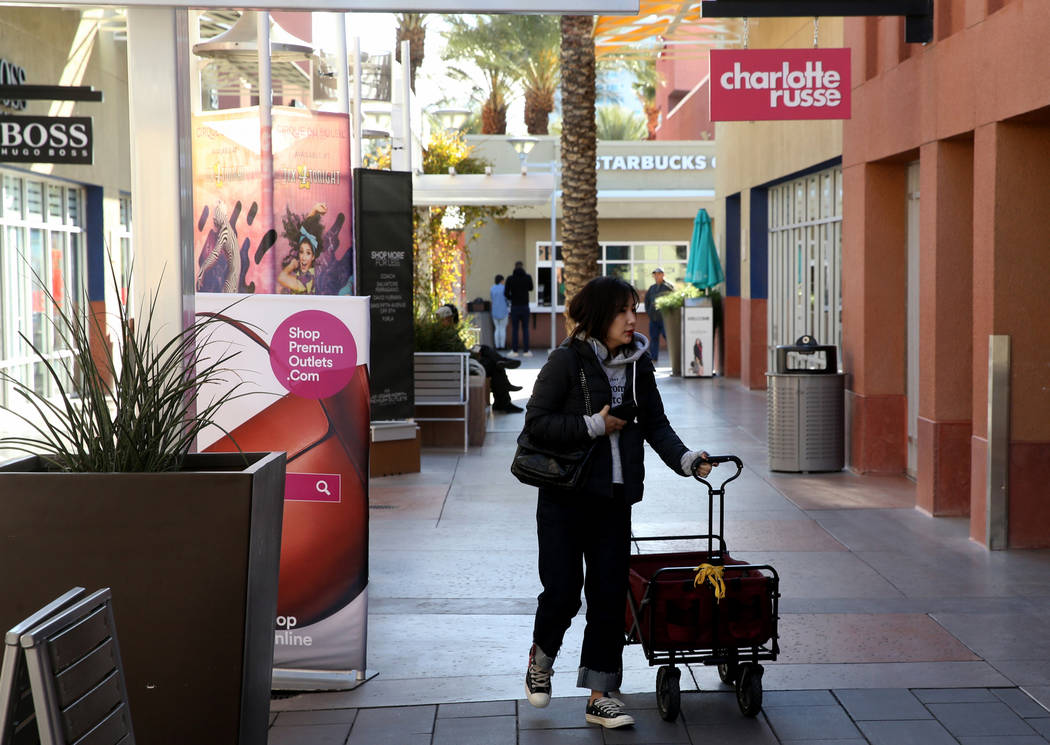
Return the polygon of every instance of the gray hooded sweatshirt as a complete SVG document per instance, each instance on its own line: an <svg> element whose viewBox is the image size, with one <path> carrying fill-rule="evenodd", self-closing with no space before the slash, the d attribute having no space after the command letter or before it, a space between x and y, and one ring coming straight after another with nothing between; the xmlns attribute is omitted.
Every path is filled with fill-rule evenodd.
<svg viewBox="0 0 1050 745"><path fill-rule="evenodd" d="M591 345L609 381L611 390L611 409L623 403L627 379L627 367L635 364L649 348L649 340L643 335L635 331L632 344L620 348L615 355L610 355L609 351L603 343L595 339L588 337L584 340ZM619 446L619 432L609 433L612 462L612 483L624 484ZM590 438L594 439L605 434L605 422L601 414L596 412L584 418ZM682 456L680 468L682 474L689 475L691 466L700 455L699 451L688 451ZM631 401L637 401L637 395L632 390ZM631 377L632 382L637 380L637 370Z"/></svg>

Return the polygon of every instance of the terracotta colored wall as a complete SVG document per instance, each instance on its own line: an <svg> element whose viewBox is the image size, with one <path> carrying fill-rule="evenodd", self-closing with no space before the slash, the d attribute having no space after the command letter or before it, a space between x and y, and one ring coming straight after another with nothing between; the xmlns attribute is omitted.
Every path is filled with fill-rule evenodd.
<svg viewBox="0 0 1050 745"><path fill-rule="evenodd" d="M673 102L662 104L662 123L658 126L655 140L681 140L714 139L714 125L709 118L709 85L706 81L699 88L693 91L676 106L671 107Z"/></svg>
<svg viewBox="0 0 1050 745"><path fill-rule="evenodd" d="M1050 212L1044 207L1050 176L1050 59L1044 42L1050 32L1050 4L1037 0L939 0L934 44L904 45L899 19L847 19L846 43L854 49L853 119L845 124L843 150L845 181L844 272L844 353L852 399L852 455L866 465L891 466L897 440L904 451L903 369L899 369L893 335L903 344L906 326L892 302L903 284L885 270L896 256L892 194L904 190L893 182L920 150L921 343L919 505L935 513L964 511L959 497L966 484L950 467L965 469L968 449L971 536L983 542L985 507L988 335L1001 333L1011 337L1009 457L1009 543L1011 547L1050 546L1050 510L1044 505L1050 460L1050 390L1046 383L1050 360L1050 298L1045 279L1050 273Z"/></svg>
<svg viewBox="0 0 1050 745"><path fill-rule="evenodd" d="M1050 316L1050 299L1045 278L1050 275L1050 255L1045 238L1050 230L1050 217L1043 202L1050 187L1050 112L1045 111L1021 121L980 126L975 135L975 182L987 185L975 191L974 209L973 344L973 420L971 514L982 517L971 524L971 536L984 541L983 514L986 502L983 461L987 452L987 383L988 335L1009 335L1011 345L1008 485L1009 493L1009 546L1014 547L1050 547L1050 510L1046 506L1047 463L1050 459L1050 390L1046 384L1050 362L1050 329L1044 320Z"/></svg>
<svg viewBox="0 0 1050 745"><path fill-rule="evenodd" d="M970 474L972 322L973 139L967 138L951 141L937 141L922 145L920 164L920 385L918 433L918 506L934 515L967 515L970 509Z"/></svg>
<svg viewBox="0 0 1050 745"><path fill-rule="evenodd" d="M843 368L847 374L847 394L850 400L850 468L861 473L902 473L906 462L905 382L906 358L906 195L907 161L887 163L865 163L844 168L843 263Z"/></svg>
<svg viewBox="0 0 1050 745"><path fill-rule="evenodd" d="M724 376L729 377L741 377L741 353L742 335L741 330L742 302L739 296L724 298L723 305L724 313L723 317L724 339Z"/></svg>
<svg viewBox="0 0 1050 745"><path fill-rule="evenodd" d="M767 334L767 299L758 299L746 298L741 300L741 327L742 331L740 348L741 382L749 388L762 390L766 388L767 348L766 342Z"/></svg>

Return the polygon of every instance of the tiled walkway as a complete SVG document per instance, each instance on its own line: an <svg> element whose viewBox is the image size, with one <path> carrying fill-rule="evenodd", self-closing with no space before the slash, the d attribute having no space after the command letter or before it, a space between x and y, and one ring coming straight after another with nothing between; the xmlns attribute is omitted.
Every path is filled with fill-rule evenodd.
<svg viewBox="0 0 1050 745"><path fill-rule="evenodd" d="M523 700L524 666L538 586L535 567L534 490L517 483L506 470L523 415L499 415L490 421L486 444L463 455L451 449L425 451L421 473L372 480L368 671L378 675L354 691L313 693L273 699L270 745L345 743L352 745L533 745L541 743L665 743L938 745L942 743L1028 745L1050 741L1050 696L1050 643L1045 620L1050 612L1050 551L988 552L968 539L966 519L929 517L914 509L914 485L904 478L772 473L766 468L766 394L743 389L736 380L663 378L659 384L672 423L688 446L741 456L746 470L727 490L725 538L734 557L776 566L781 576L781 657L765 666L763 711L755 719L745 719L713 669L693 665L682 675L682 715L673 725L660 720L653 692L655 674L638 647L626 648L623 692L637 725L606 733L583 722L583 692L572 686L582 631L581 617L571 627L556 668L552 706L536 711ZM683 535L707 526L706 494L697 483L672 474L650 452L646 498L633 512L636 535ZM510 375L523 386L522 406L543 358L541 353Z"/></svg>
<svg viewBox="0 0 1050 745"><path fill-rule="evenodd" d="M278 714L270 738L271 745L309 743L320 745L590 745L629 743L715 745L864 745L1044 745L1050 737L1050 713L1017 688L971 688L925 689L888 688L766 692L763 712L754 718L742 717L732 692L691 693L683 697L681 714L673 724L660 719L652 696L638 694L625 697L636 721L635 727L606 731L583 722L584 697L556 698L548 709L536 710L523 700L412 706L408 707L289 712Z"/></svg>

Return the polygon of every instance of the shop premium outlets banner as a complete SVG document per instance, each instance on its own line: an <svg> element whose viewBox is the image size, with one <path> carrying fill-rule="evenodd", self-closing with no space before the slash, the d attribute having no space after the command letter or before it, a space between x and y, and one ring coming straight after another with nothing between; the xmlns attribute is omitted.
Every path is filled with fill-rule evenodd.
<svg viewBox="0 0 1050 745"><path fill-rule="evenodd" d="M275 295L197 294L196 314L218 321L209 325L204 353L209 360L224 354L237 353L227 366L237 372L224 386L237 385L237 398L221 407L215 421L230 437L214 426L202 433L198 445L205 451L286 451L288 455L274 664L277 668L334 671L365 670L367 598L369 397L367 368L369 349L369 301L360 297L311 298ZM202 389L200 406L206 405L221 391L217 384Z"/></svg>
<svg viewBox="0 0 1050 745"><path fill-rule="evenodd" d="M207 450L287 451L288 459L274 666L305 671L364 671L367 610L367 488L369 429L369 304L367 298L353 297L352 193L347 116L275 107L269 137L262 137L258 108L203 113L193 119L193 151L197 314L219 314L221 322L210 326L214 339L239 351L232 366L244 382L237 393L253 393L222 406L219 423L234 439L214 430L197 444ZM273 154L259 155L266 139Z"/></svg>
<svg viewBox="0 0 1050 745"><path fill-rule="evenodd" d="M710 50L710 120L715 121L850 119L850 51L847 47L826 49Z"/></svg>

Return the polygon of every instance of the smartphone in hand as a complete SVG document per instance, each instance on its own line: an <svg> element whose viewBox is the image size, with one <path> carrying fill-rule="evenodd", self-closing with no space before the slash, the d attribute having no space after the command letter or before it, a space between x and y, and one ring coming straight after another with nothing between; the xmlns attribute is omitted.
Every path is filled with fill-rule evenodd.
<svg viewBox="0 0 1050 745"><path fill-rule="evenodd" d="M610 409L609 414L617 418L629 423L633 421L637 414L637 410L634 403L629 402L627 403L622 403Z"/></svg>

